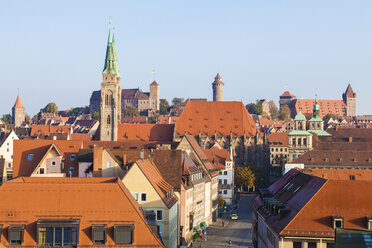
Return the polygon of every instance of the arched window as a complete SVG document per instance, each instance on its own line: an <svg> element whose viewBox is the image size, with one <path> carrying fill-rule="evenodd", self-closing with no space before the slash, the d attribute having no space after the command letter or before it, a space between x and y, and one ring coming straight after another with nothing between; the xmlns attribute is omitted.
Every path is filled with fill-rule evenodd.
<svg viewBox="0 0 372 248"><path fill-rule="evenodd" d="M106 93L105 98L105 105L108 105L109 99L108 100L108 95Z"/></svg>
<svg viewBox="0 0 372 248"><path fill-rule="evenodd" d="M107 124L110 124L111 122L111 118L109 114L107 117Z"/></svg>

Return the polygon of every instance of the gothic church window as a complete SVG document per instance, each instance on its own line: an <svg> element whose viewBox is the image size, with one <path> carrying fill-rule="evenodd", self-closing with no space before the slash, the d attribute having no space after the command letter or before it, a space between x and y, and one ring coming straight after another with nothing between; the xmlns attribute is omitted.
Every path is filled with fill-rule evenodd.
<svg viewBox="0 0 372 248"><path fill-rule="evenodd" d="M111 118L109 114L107 117L107 124L110 124L111 122Z"/></svg>

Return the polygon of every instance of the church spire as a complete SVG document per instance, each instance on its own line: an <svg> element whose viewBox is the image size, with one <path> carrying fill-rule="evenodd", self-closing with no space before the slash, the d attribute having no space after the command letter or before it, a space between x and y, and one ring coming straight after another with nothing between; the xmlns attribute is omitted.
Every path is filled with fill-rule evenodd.
<svg viewBox="0 0 372 248"><path fill-rule="evenodd" d="M107 45L105 61L103 72L103 74L115 74L119 77L120 77L118 65L116 49L116 46L114 34L111 33L111 29L110 27L109 32Z"/></svg>
<svg viewBox="0 0 372 248"><path fill-rule="evenodd" d="M16 101L13 107L14 108L23 108L24 110L24 106L22 104L19 93L18 93Z"/></svg>

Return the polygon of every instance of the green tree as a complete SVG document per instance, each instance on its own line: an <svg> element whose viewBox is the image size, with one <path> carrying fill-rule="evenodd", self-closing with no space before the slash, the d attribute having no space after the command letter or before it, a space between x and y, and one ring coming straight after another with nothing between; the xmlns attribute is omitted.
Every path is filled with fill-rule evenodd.
<svg viewBox="0 0 372 248"><path fill-rule="evenodd" d="M5 114L7 115L3 115L2 118L1 118L4 123L8 124L12 122L12 116L9 114Z"/></svg>
<svg viewBox="0 0 372 248"><path fill-rule="evenodd" d="M98 113L97 111L93 113L91 118L97 120L99 120L99 116L100 118L99 111Z"/></svg>
<svg viewBox="0 0 372 248"><path fill-rule="evenodd" d="M46 108L41 109L41 112L48 113L55 113L53 114L57 115L59 114L57 105L53 102L49 103L44 107Z"/></svg>
<svg viewBox="0 0 372 248"><path fill-rule="evenodd" d="M160 113L161 114L168 114L170 109L170 106L167 100L165 99L161 99L160 102L160 107L159 105Z"/></svg>
<svg viewBox="0 0 372 248"><path fill-rule="evenodd" d="M235 168L234 179L235 185L238 187L251 187L254 185L255 179L256 181L255 175L251 169L247 166L241 166Z"/></svg>
<svg viewBox="0 0 372 248"><path fill-rule="evenodd" d="M139 112L138 109L132 106L128 106L124 111L124 113L123 113L125 117L139 116Z"/></svg>
<svg viewBox="0 0 372 248"><path fill-rule="evenodd" d="M261 115L262 113L262 103L258 100L257 99L256 103L251 103L246 105L246 107L248 111L250 114L254 114Z"/></svg>
<svg viewBox="0 0 372 248"><path fill-rule="evenodd" d="M332 118L334 120L339 118L338 115L329 113L330 114L325 115L323 118L324 123L328 123L328 121Z"/></svg>
<svg viewBox="0 0 372 248"><path fill-rule="evenodd" d="M220 207L223 207L225 204L225 200L223 196L221 195L219 195L218 198L218 202Z"/></svg>
<svg viewBox="0 0 372 248"><path fill-rule="evenodd" d="M159 116L158 114L154 114L153 116L149 117L148 118L148 123L156 123Z"/></svg>
<svg viewBox="0 0 372 248"><path fill-rule="evenodd" d="M31 120L32 120L33 123L37 123L39 120L39 115L37 114L33 116Z"/></svg>
<svg viewBox="0 0 372 248"><path fill-rule="evenodd" d="M70 117L75 117L83 115L84 109L84 107L76 107L74 108L73 108L67 112L67 115Z"/></svg>
<svg viewBox="0 0 372 248"><path fill-rule="evenodd" d="M269 111L272 119L274 119L274 120L278 118L279 114L279 111L276 105L273 100L270 100L269 103Z"/></svg>
<svg viewBox="0 0 372 248"><path fill-rule="evenodd" d="M285 120L286 121L290 119L291 113L291 112L288 106L287 105L283 105L280 109L278 118L281 120Z"/></svg>
<svg viewBox="0 0 372 248"><path fill-rule="evenodd" d="M172 103L172 104L177 106L182 103L184 102L184 98L173 98Z"/></svg>

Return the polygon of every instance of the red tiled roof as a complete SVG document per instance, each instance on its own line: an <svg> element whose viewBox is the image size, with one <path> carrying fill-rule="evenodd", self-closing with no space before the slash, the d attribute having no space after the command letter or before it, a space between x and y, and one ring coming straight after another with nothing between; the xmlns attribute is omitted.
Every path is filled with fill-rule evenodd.
<svg viewBox="0 0 372 248"><path fill-rule="evenodd" d="M128 117L122 117L121 123L139 124L146 124L147 122L147 117L145 116L130 116L132 117L126 116Z"/></svg>
<svg viewBox="0 0 372 248"><path fill-rule="evenodd" d="M286 91L280 96L287 97L296 97L288 91Z"/></svg>
<svg viewBox="0 0 372 248"><path fill-rule="evenodd" d="M178 199L174 193L169 197L167 197L167 192L168 192L173 189L173 185L172 187L164 178L161 174L157 167L153 164L153 162L147 159L145 160L137 160L136 163L140 169L152 185L156 191L162 199L165 205L169 208L170 208L176 203Z"/></svg>
<svg viewBox="0 0 372 248"><path fill-rule="evenodd" d="M334 232L332 218L333 215L340 215L344 217L344 228L367 229L367 216L371 216L372 197L370 193L372 190L372 181L364 181L358 180L354 181L346 180L328 180L306 204L280 234L285 235L304 236L304 232L306 236L325 236L334 237ZM304 192L298 191L298 194L304 194ZM298 232L300 230L303 232Z"/></svg>
<svg viewBox="0 0 372 248"><path fill-rule="evenodd" d="M159 85L155 80L149 85L154 86L158 86Z"/></svg>
<svg viewBox="0 0 372 248"><path fill-rule="evenodd" d="M279 128L283 126L284 121L280 120L273 120L267 117L259 117L259 126L271 127L275 127Z"/></svg>
<svg viewBox="0 0 372 248"><path fill-rule="evenodd" d="M235 135L241 136L245 134L248 136L255 136L259 132L255 123L252 117L248 112L242 102L231 102L223 101L219 102L205 101L189 101L176 124L176 130L178 135L184 135L186 131L187 134L198 135L200 130L202 135L214 135L216 131L218 135L223 135L225 136L230 135L230 130Z"/></svg>
<svg viewBox="0 0 372 248"><path fill-rule="evenodd" d="M12 180L3 184L0 188L0 199L8 199L0 204L0 211L3 215L2 219L7 225L17 223L27 224L28 223L34 223L43 216L47 219L75 218L80 219L79 245L90 247L92 243L90 235L87 235L86 230L90 230L92 225L97 222L107 224L108 233L106 247L115 247L113 228L114 224L131 224L135 226L134 233L134 242L130 247L164 247L147 224L140 207L131 194L121 181L115 178L51 178L25 177ZM25 238L22 246L35 247L36 238L35 229L30 233L27 227L28 233L25 232ZM7 214L11 212L15 214L11 216ZM5 242L2 237L1 242Z"/></svg>
<svg viewBox="0 0 372 248"><path fill-rule="evenodd" d="M81 133L72 133L70 136L70 140L75 140L88 141L92 140L92 136L91 135L86 133L87 134Z"/></svg>
<svg viewBox="0 0 372 248"><path fill-rule="evenodd" d="M77 156L81 147L82 149L82 141L53 140L45 140L42 139L38 140L14 140L13 165L13 177L27 176L31 176L32 173L41 160L49 149L53 143L57 148L63 154L65 158L64 163L64 168L61 172L67 174L70 167L74 167L74 172L72 176L78 176L78 161ZM74 161L70 161L70 155L75 154L76 158ZM30 162L28 159L28 154L33 154L33 158Z"/></svg>
<svg viewBox="0 0 372 248"><path fill-rule="evenodd" d="M300 170L304 173L323 178L335 180L372 180L372 170L350 169L318 169L307 168Z"/></svg>
<svg viewBox="0 0 372 248"><path fill-rule="evenodd" d="M271 133L273 134L269 134L268 137L270 144L270 146L284 147L288 147L288 133Z"/></svg>
<svg viewBox="0 0 372 248"><path fill-rule="evenodd" d="M335 114L339 116L344 116L344 110L346 109L346 105L344 101L340 100L318 100L318 104L320 108L320 113L319 113L321 118L328 114ZM296 115L301 111L304 115L309 114L307 115L312 115L313 113L313 108L315 103L315 99L296 99L293 103L294 108L293 109L294 115Z"/></svg>
<svg viewBox="0 0 372 248"><path fill-rule="evenodd" d="M31 133L30 136L32 137L39 136L37 137L45 136L49 136L50 133L71 133L71 127L73 127L69 125L63 126L55 125L57 126L49 125L32 125L31 129Z"/></svg>
<svg viewBox="0 0 372 248"><path fill-rule="evenodd" d="M174 124L118 124L118 141L134 140L147 141L173 141Z"/></svg>
<svg viewBox="0 0 372 248"><path fill-rule="evenodd" d="M23 106L19 95L18 93L16 101L13 107L14 108L24 108L24 106Z"/></svg>
<svg viewBox="0 0 372 248"><path fill-rule="evenodd" d="M227 161L231 161L231 159L228 150L224 149L203 149L204 154L207 156L209 160L213 167L219 170L224 170L225 168L225 162Z"/></svg>
<svg viewBox="0 0 372 248"><path fill-rule="evenodd" d="M164 117L158 117L157 122L157 124L175 124L176 122L179 118L180 117L174 116L166 116Z"/></svg>

